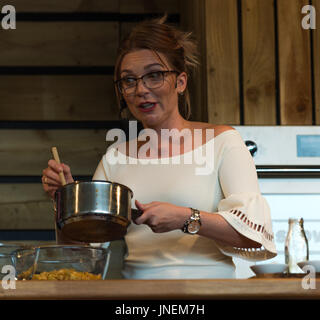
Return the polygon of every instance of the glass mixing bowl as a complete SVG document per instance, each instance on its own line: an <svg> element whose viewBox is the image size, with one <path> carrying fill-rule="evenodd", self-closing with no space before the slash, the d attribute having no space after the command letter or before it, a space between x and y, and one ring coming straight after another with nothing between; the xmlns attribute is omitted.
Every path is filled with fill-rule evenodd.
<svg viewBox="0 0 320 320"><path fill-rule="evenodd" d="M16 250L26 248L26 247L22 245L8 244L2 244L1 242L0 247L0 279L2 280L4 276L11 272L15 272L14 268L13 270L14 264L13 257L14 253Z"/></svg>
<svg viewBox="0 0 320 320"><path fill-rule="evenodd" d="M13 252L12 259L16 274L16 278L19 280L30 280L32 276L33 268L35 260L35 258L36 248L24 248L20 249L17 249L17 250Z"/></svg>
<svg viewBox="0 0 320 320"><path fill-rule="evenodd" d="M55 245L53 246L47 246L37 247L32 250L17 250L15 253L15 265L18 279L37 280L97 280L102 279L103 281L106 277L109 265L111 251L107 248L95 248L88 246L73 246Z"/></svg>

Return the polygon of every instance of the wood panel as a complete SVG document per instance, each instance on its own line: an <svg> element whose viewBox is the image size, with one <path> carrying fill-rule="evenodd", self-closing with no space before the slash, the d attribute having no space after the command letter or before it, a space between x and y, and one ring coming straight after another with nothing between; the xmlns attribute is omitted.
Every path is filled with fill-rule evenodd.
<svg viewBox="0 0 320 320"><path fill-rule="evenodd" d="M108 146L105 140L107 130L99 130L89 129L83 130L79 129L65 130L6 130L4 129L0 131L0 148L1 152L0 163L0 175L34 175L38 176L42 175L42 170L47 167L47 162L52 156L50 151L52 146L56 146L59 151L61 161L69 165L71 168L73 175L93 175L97 166Z"/></svg>
<svg viewBox="0 0 320 320"><path fill-rule="evenodd" d="M119 9L120 13L174 13L178 13L180 10L180 0L119 0Z"/></svg>
<svg viewBox="0 0 320 320"><path fill-rule="evenodd" d="M68 75L59 75L47 76L49 75L21 76L0 76L0 94L1 106L0 121L40 121L44 120L48 121L69 121L118 120L118 109L116 101L112 76Z"/></svg>
<svg viewBox="0 0 320 320"><path fill-rule="evenodd" d="M118 43L118 22L112 22L18 22L17 29L13 32L2 32L0 47L0 65L5 66L97 66L114 65Z"/></svg>
<svg viewBox="0 0 320 320"><path fill-rule="evenodd" d="M206 0L205 5L206 19L207 55L207 69L208 105L208 122L218 124L240 124L240 108L239 85L239 64L238 41L238 32L237 1L231 0Z"/></svg>
<svg viewBox="0 0 320 320"><path fill-rule="evenodd" d="M119 23L120 33L120 41L124 40L130 33L131 31L137 23L135 22L121 22Z"/></svg>
<svg viewBox="0 0 320 320"><path fill-rule="evenodd" d="M29 1L21 0L7 0L6 3L15 7L17 12L91 12L108 12L133 13L179 13L180 5L180 0L70 0L66 1L62 0L54 0L56 1L48 0L27 0Z"/></svg>
<svg viewBox="0 0 320 320"><path fill-rule="evenodd" d="M119 22L120 28L120 41L127 37L130 33L134 27L135 26L139 23L137 22ZM170 23L170 25L174 25L178 28L180 28L179 24L174 23Z"/></svg>
<svg viewBox="0 0 320 320"><path fill-rule="evenodd" d="M109 12L132 13L160 13L164 12L171 13L179 13L180 1L178 0L105 0L70 0L66 1L62 0L41 0L43 1L35 0L28 0L27 2L24 0L7 0L6 3L15 6L17 12L84 12Z"/></svg>
<svg viewBox="0 0 320 320"><path fill-rule="evenodd" d="M185 30L193 33L193 38L197 40L200 64L197 70L188 80L188 85L190 94L191 110L191 120L200 121L208 122L207 99L207 88L206 59L206 36L205 13L205 0L183 0L181 3L181 27Z"/></svg>
<svg viewBox="0 0 320 320"><path fill-rule="evenodd" d="M276 80L275 71L275 46L274 11L273 0L266 0L262 1L256 0L244 0L242 3L242 21L243 75L244 107L244 125L261 125L265 124L272 125L276 124L276 107L275 84Z"/></svg>
<svg viewBox="0 0 320 320"><path fill-rule="evenodd" d="M54 230L54 214L52 202L42 188L42 185L38 183L31 183L25 184L0 184L0 229L5 230L26 230L30 229L37 230Z"/></svg>
<svg viewBox="0 0 320 320"><path fill-rule="evenodd" d="M301 8L305 5L309 4L309 0L300 0L296 1L284 0L277 0L278 18L278 44L279 50L278 54L279 58L280 104L281 125L312 125L312 100L311 79L310 44L310 34L309 30L304 30L301 26Z"/></svg>
<svg viewBox="0 0 320 320"><path fill-rule="evenodd" d="M316 10L316 29L312 31L313 33L313 48L314 68L314 77L315 99L315 123L320 126L320 0L313 0L312 2Z"/></svg>
<svg viewBox="0 0 320 320"><path fill-rule="evenodd" d="M67 0L69 1L61 0L40 0L6 0L6 4L13 5L16 9L17 12L119 12L119 0Z"/></svg>

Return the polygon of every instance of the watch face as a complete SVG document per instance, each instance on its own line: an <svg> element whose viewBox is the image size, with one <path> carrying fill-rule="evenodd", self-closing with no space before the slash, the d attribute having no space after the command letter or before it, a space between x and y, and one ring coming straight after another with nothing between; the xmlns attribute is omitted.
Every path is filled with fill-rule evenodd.
<svg viewBox="0 0 320 320"><path fill-rule="evenodd" d="M191 221L188 226L188 231L189 233L194 234L198 232L200 228L200 222L198 221Z"/></svg>

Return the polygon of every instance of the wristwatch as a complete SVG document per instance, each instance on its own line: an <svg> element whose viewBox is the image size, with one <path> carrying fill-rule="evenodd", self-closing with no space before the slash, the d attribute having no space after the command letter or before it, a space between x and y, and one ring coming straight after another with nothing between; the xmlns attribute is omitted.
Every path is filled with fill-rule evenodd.
<svg viewBox="0 0 320 320"><path fill-rule="evenodd" d="M197 234L200 229L201 225L200 211L196 209L190 208L192 213L189 219L185 221L182 231L185 233L192 234Z"/></svg>

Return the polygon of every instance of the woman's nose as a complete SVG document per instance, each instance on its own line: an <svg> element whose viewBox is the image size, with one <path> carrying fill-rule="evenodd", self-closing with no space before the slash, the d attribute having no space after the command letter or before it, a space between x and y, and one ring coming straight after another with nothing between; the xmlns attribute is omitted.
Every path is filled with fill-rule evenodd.
<svg viewBox="0 0 320 320"><path fill-rule="evenodd" d="M138 79L137 81L136 88L136 94L139 95L144 94L150 90L146 87L146 86L143 80L142 79Z"/></svg>

